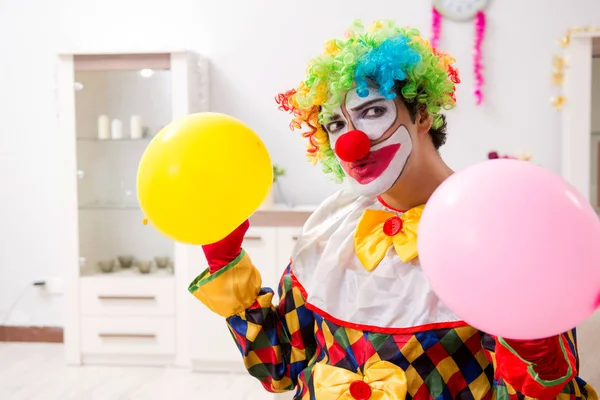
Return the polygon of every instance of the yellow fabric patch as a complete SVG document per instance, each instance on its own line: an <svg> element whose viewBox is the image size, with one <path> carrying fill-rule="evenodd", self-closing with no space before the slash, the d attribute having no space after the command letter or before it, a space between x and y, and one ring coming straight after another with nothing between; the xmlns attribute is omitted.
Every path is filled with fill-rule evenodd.
<svg viewBox="0 0 600 400"><path fill-rule="evenodd" d="M190 290L192 294L211 310L221 316L227 318L243 311L250 307L256 300L260 291L262 282L260 274L253 264L248 256L244 254L235 264L233 263L227 266L213 275L206 274L202 274Z"/></svg>

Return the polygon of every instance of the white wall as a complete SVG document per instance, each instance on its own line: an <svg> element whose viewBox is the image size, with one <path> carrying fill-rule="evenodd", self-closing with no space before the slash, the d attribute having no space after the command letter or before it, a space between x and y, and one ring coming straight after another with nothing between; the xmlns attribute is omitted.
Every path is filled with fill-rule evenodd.
<svg viewBox="0 0 600 400"><path fill-rule="evenodd" d="M341 34L356 16L368 20L385 17L429 31L430 3L380 0L298 1L265 0L243 1L173 0L166 2L139 0L0 0L0 117L0 179L3 195L0 199L0 322L8 306L34 278L60 275L60 216L54 211L62 201L59 152L55 139L58 135L55 78L55 52L101 47L115 49L165 47L189 47L209 56L212 64L212 110L231 114L247 122L264 138L275 162L288 169L288 176L280 181L288 198L298 203L317 202L336 188L304 159L304 140L288 130L288 116L276 110L273 98L278 92L295 86L302 79L308 58L320 52L323 40ZM488 13L488 33L484 46L486 106L476 108L471 93L473 24L456 24L444 20L441 46L457 57L463 80L458 92L459 106L450 116L450 136L444 155L453 167L460 168L483 159L490 149L513 153L521 148L533 151L535 160L555 171L559 170L559 115L547 103L554 90L549 84L552 54L560 50L555 43L569 25L600 24L600 3L596 0L493 1ZM20 302L10 318L9 323L61 325L60 298L47 298L31 287Z"/></svg>

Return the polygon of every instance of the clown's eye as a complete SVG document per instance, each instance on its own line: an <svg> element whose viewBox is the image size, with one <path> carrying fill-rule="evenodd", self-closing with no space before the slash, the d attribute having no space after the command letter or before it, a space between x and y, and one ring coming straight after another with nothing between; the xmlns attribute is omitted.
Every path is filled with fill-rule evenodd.
<svg viewBox="0 0 600 400"><path fill-rule="evenodd" d="M326 127L327 132L331 134L339 133L346 125L347 124L343 121L335 121L327 124Z"/></svg>
<svg viewBox="0 0 600 400"><path fill-rule="evenodd" d="M373 119L378 118L384 115L387 111L388 110L384 107L380 106L374 106L365 110L361 113L360 117L364 119Z"/></svg>

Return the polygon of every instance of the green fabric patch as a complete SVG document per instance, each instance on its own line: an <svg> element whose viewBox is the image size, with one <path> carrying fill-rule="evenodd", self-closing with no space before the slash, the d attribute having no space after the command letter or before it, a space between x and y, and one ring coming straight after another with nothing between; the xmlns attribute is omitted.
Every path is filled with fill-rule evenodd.
<svg viewBox="0 0 600 400"><path fill-rule="evenodd" d="M349 348L350 346L349 338L348 337L345 329L339 329L334 333L334 337L339 344L345 349Z"/></svg>
<svg viewBox="0 0 600 400"><path fill-rule="evenodd" d="M440 342L446 351L451 355L457 352L463 345L463 341L459 336L455 329L451 329L444 337L440 339Z"/></svg>
<svg viewBox="0 0 600 400"><path fill-rule="evenodd" d="M432 398L435 399L443 393L443 389L445 384L443 379L437 369L433 369L428 375L425 380L424 380L430 393Z"/></svg>
<svg viewBox="0 0 600 400"><path fill-rule="evenodd" d="M268 334L267 336L262 330L257 336L253 342L253 349L255 350L273 347L273 343L269 340Z"/></svg>
<svg viewBox="0 0 600 400"><path fill-rule="evenodd" d="M391 339L391 336L386 334L373 333L369 333L369 341L377 352L384 344L388 339Z"/></svg>
<svg viewBox="0 0 600 400"><path fill-rule="evenodd" d="M270 375L269 371L264 364L260 363L248 368L248 373L249 371L250 375L260 380L263 380L270 377Z"/></svg>
<svg viewBox="0 0 600 400"><path fill-rule="evenodd" d="M509 395L507 387L504 385L498 384L495 388L495 399L498 400L510 400L510 395Z"/></svg>
<svg viewBox="0 0 600 400"><path fill-rule="evenodd" d="M242 249L241 253L231 262L227 265L215 273L211 275L208 268L204 271L196 278L192 282L189 286L188 289L190 293L194 293L196 291L202 286L216 279L223 274L236 266L243 258L246 254L244 250Z"/></svg>

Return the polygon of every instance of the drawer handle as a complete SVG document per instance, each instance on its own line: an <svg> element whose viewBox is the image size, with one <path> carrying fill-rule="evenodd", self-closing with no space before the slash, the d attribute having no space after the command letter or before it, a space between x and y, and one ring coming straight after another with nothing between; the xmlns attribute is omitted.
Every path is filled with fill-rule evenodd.
<svg viewBox="0 0 600 400"><path fill-rule="evenodd" d="M158 336L155 334L138 334L116 333L99 333L98 336L102 338L131 338L150 339L154 339Z"/></svg>
<svg viewBox="0 0 600 400"><path fill-rule="evenodd" d="M261 236L245 236L245 238L243 239L253 241L258 241L262 240Z"/></svg>
<svg viewBox="0 0 600 400"><path fill-rule="evenodd" d="M295 241L299 240L299 236L292 236L292 240Z"/></svg>
<svg viewBox="0 0 600 400"><path fill-rule="evenodd" d="M152 301L156 300L156 296L117 296L99 295L98 298L100 300L135 300Z"/></svg>

